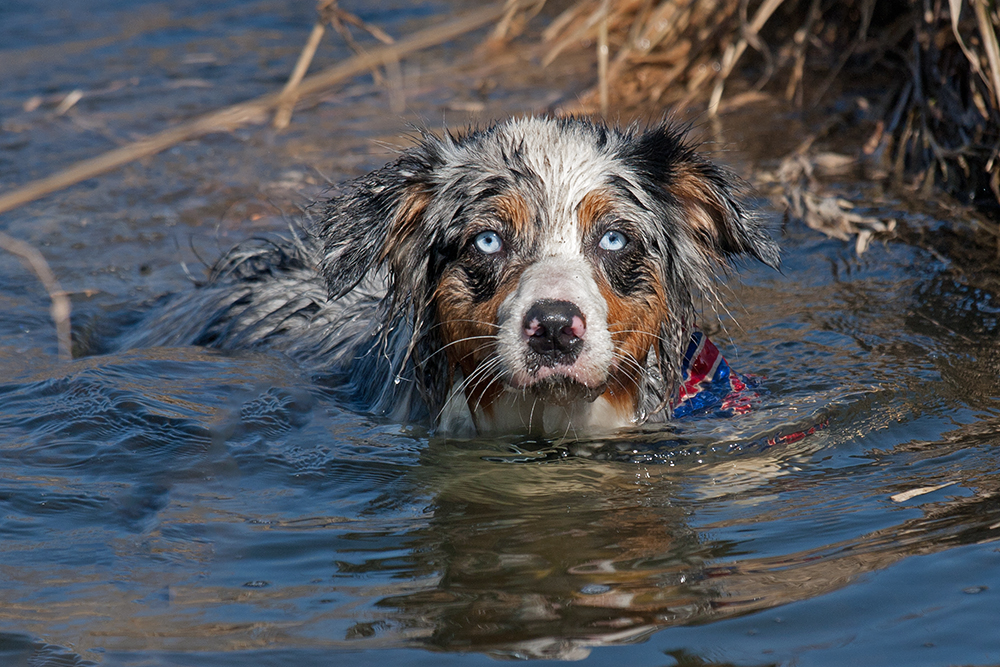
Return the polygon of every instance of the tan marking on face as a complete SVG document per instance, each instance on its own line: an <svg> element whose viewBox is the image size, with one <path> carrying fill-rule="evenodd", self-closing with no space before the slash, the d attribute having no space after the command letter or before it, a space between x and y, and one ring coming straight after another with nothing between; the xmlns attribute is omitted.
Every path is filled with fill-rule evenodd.
<svg viewBox="0 0 1000 667"><path fill-rule="evenodd" d="M637 408L640 382L650 349L655 349L660 333L660 325L670 314L662 288L654 282L654 293L635 298L620 297L602 278L599 282L599 289L608 306L608 326L615 349L615 360L604 397L620 414L634 415Z"/></svg>
<svg viewBox="0 0 1000 667"><path fill-rule="evenodd" d="M494 365L485 368L482 364L497 364L498 308L515 288L521 272L517 270L510 271L495 295L486 302L474 303L462 276L460 267L451 267L443 276L434 294L435 306L440 327L442 343L449 362L449 368L459 367L467 383L464 390L471 413L476 414L476 407L491 415L493 401L503 392L502 366Z"/></svg>
<svg viewBox="0 0 1000 667"><path fill-rule="evenodd" d="M581 238L586 238L588 231L603 217L610 213L613 209L613 198L608 192L601 190L593 190L583 197L577 208L577 218L581 233Z"/></svg>
<svg viewBox="0 0 1000 667"><path fill-rule="evenodd" d="M412 241L423 217L424 212L431 201L432 195L424 187L410 189L401 202L395 219L388 233L382 252L381 260L385 260L392 254L398 256L407 256L408 248Z"/></svg>
<svg viewBox="0 0 1000 667"><path fill-rule="evenodd" d="M510 225L515 235L522 237L527 236L533 220L532 213L526 200L520 195L516 193L506 193L496 197L491 201L499 218Z"/></svg>

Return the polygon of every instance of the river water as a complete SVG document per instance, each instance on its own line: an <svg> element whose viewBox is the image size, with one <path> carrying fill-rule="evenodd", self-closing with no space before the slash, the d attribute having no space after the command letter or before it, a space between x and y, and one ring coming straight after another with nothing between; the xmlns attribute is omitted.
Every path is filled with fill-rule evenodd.
<svg viewBox="0 0 1000 667"><path fill-rule="evenodd" d="M720 313L707 312L703 324L737 370L765 378L761 406L745 416L684 421L600 441L530 443L509 439L455 442L346 411L284 358L266 353L223 354L205 349L146 349L59 362L44 289L13 257L0 255L0 654L2 665L493 665L497 658L556 658L598 665L927 665L1000 663L1000 495L1000 301L941 255L892 240L876 241L865 254L789 220L761 200L784 250L783 270L749 267L727 279ZM77 335L96 340L160 294L186 289L220 251L248 235L279 231L327 183L362 174L391 158L391 146L406 145L407 124L457 126L559 103L585 63L505 78L473 65L449 69L478 42L474 36L403 62L403 103L366 76L345 84L297 115L284 134L260 127L206 137L0 216L0 229L41 248L73 301ZM281 86L313 22L313 3L95 0L70 4L17 0L0 4L0 181L3 191L181 120ZM795 145L788 118L773 118L773 137L736 111L718 129L727 160L750 172ZM462 5L402 2L342 5L400 37ZM930 208L846 179L840 186L872 212L932 231L943 225ZM341 42L327 35L316 68L347 56ZM793 443L775 435L823 427ZM68 111L58 106L75 89L84 94Z"/></svg>

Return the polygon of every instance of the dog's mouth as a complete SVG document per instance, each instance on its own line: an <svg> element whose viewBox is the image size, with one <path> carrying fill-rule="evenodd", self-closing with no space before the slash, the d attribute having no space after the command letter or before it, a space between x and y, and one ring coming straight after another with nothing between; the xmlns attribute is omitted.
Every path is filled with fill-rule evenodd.
<svg viewBox="0 0 1000 667"><path fill-rule="evenodd" d="M565 375L549 375L526 386L518 387L511 386L511 390L518 391L523 391L544 402L557 405L567 405L579 402L592 402L604 393L606 387L604 383L597 386L591 386Z"/></svg>
<svg viewBox="0 0 1000 667"><path fill-rule="evenodd" d="M523 393L546 403L565 406L577 402L593 402L606 391L610 375L610 369L606 369L578 359L572 364L557 363L551 364L541 364L537 358L529 357L524 366L507 376L506 383L509 390Z"/></svg>

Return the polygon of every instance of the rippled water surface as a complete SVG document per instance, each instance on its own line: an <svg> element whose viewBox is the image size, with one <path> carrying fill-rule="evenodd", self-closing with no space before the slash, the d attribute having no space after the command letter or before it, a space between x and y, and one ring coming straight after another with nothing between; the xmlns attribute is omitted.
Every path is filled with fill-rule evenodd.
<svg viewBox="0 0 1000 667"><path fill-rule="evenodd" d="M242 665L493 664L496 658L562 658L611 665L930 665L999 663L1000 493L1000 301L937 255L894 241L875 243L865 255L765 210L774 220L785 254L783 272L749 266L722 291L728 314L707 314L703 324L737 370L765 377L761 406L743 417L693 419L600 441L545 443L512 440L443 441L423 431L349 413L278 354L225 354L203 349L148 349L58 362L44 291L14 258L0 254L0 665ZM367 78L348 83L301 114L285 134L257 127L188 144L1 216L0 229L41 247L73 300L77 331L97 339L160 293L190 288L185 274L245 235L275 230L326 182L357 175L384 162L410 122L458 123L552 104L552 91L531 79L479 85L486 74L467 67L443 84L440 69L477 42L477 38L404 62L406 110L390 112L385 91ZM271 90L282 83L313 21L311 2L97 2L68 5L24 0L0 5L0 177L4 190L189 116ZM349 7L398 36L451 10L452 4L400 5L377 10ZM938 220L884 197L876 212L934 230ZM329 35L317 67L346 55ZM74 108L58 114L61 97L77 88L86 93ZM792 443L778 436L819 426L816 432Z"/></svg>

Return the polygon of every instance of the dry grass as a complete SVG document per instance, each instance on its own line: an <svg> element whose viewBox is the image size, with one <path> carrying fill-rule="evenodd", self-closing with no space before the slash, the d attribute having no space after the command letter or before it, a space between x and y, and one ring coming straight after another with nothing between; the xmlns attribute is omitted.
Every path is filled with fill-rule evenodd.
<svg viewBox="0 0 1000 667"><path fill-rule="evenodd" d="M68 295L64 292L43 255L35 248L25 242L0 232L0 249L14 255L39 278L48 293L51 302L50 315L56 328L59 354L60 359L67 361L71 359L71 303Z"/></svg>
<svg viewBox="0 0 1000 667"><path fill-rule="evenodd" d="M549 63L569 51L598 46L598 63L606 56L608 65L599 67L598 83L582 100L582 111L595 113L609 109L648 109L651 105L683 107L699 102L712 114L725 104L727 88L765 90L808 111L862 87L870 99L872 123L865 153L887 178L912 185L928 193L938 186L992 213L1000 213L1000 52L997 41L1000 9L986 0L846 0L576 0L551 19L538 45L543 63ZM509 15L494 37L512 39L522 22ZM521 3L524 12L538 13L540 2Z"/></svg>

